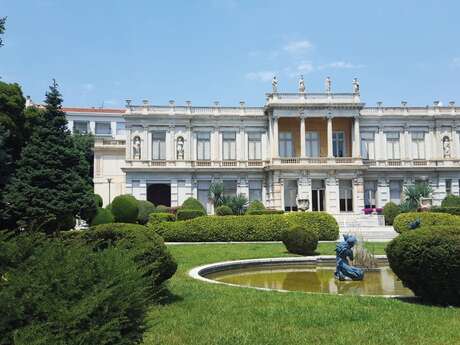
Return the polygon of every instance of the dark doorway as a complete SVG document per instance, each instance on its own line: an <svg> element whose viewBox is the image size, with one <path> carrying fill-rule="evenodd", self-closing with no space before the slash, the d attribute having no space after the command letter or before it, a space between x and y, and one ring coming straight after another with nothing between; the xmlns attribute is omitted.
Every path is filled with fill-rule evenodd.
<svg viewBox="0 0 460 345"><path fill-rule="evenodd" d="M147 187L147 200L151 202L156 206L158 205L162 205L170 207L171 205L171 188L170 184L149 184Z"/></svg>
<svg viewBox="0 0 460 345"><path fill-rule="evenodd" d="M312 180L312 211L324 211L324 207L325 191L324 180Z"/></svg>

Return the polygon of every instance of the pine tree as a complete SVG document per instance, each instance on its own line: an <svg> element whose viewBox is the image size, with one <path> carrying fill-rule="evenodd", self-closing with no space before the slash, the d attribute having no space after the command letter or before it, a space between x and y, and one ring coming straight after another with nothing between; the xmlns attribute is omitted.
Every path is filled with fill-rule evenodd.
<svg viewBox="0 0 460 345"><path fill-rule="evenodd" d="M50 233L71 228L76 215L84 213L88 214L97 211L91 187L86 178L89 167L81 152L76 146L68 129L65 114L62 110L62 97L54 80L45 99L46 106L42 115L44 120L34 132L30 140L23 150L14 176L6 189L5 196L7 217L17 228L29 231L41 231Z"/></svg>

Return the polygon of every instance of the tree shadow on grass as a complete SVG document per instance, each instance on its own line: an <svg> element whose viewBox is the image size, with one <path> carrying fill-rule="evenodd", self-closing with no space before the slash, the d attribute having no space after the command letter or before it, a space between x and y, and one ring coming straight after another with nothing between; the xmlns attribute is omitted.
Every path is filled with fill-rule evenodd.
<svg viewBox="0 0 460 345"><path fill-rule="evenodd" d="M424 300L420 297L416 296L403 296L399 297L395 297L394 299L405 303L411 304L420 305L428 307L447 308L455 308L459 309L460 307L458 306L447 305L441 304L437 304Z"/></svg>
<svg viewBox="0 0 460 345"><path fill-rule="evenodd" d="M178 302L183 301L183 297L175 294L170 291L169 289L165 288L163 288L158 294L158 304L163 305L167 305Z"/></svg>

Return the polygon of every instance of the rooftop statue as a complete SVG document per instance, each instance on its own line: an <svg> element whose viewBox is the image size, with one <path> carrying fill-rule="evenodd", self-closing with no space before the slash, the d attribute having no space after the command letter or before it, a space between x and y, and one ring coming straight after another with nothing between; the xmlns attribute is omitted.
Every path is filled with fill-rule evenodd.
<svg viewBox="0 0 460 345"><path fill-rule="evenodd" d="M359 94L360 92L360 86L359 82L357 78L354 78L352 83L353 85L353 93L355 94Z"/></svg>
<svg viewBox="0 0 460 345"><path fill-rule="evenodd" d="M304 93L305 91L305 85L303 75L301 75L299 81L299 91L300 93Z"/></svg>
<svg viewBox="0 0 460 345"><path fill-rule="evenodd" d="M272 87L273 93L277 93L278 80L277 79L275 75L272 80Z"/></svg>
<svg viewBox="0 0 460 345"><path fill-rule="evenodd" d="M325 80L325 92L327 93L331 93L332 89L332 85L331 87L332 82L330 77L328 76Z"/></svg>
<svg viewBox="0 0 460 345"><path fill-rule="evenodd" d="M336 270L334 274L336 278L341 281L346 280L363 280L364 276L364 272L363 269L351 266L349 263L348 259L353 260L353 247L357 241L356 237L352 235L348 235L344 234L344 241L337 244L336 249Z"/></svg>

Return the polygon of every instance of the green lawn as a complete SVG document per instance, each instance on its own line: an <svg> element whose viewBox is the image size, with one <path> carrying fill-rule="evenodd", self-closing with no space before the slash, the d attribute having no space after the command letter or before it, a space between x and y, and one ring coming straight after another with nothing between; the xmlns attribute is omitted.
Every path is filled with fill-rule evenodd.
<svg viewBox="0 0 460 345"><path fill-rule="evenodd" d="M306 294L293 292L286 293L263 291L200 282L188 277L187 271L196 266L219 261L252 258L288 256L282 244L229 244L223 245L212 244L208 245L174 245L168 246L180 265L178 271L170 281L170 290L175 295L170 303L162 307L152 309L147 316L147 329L144 336L144 344L227 344L231 345L242 344L252 345L309 344L387 344L424 344L437 345L460 344L460 308L442 308L415 304L382 298ZM321 243L317 251L322 254L333 254L335 243ZM372 243L376 254L384 254L385 243Z"/></svg>

